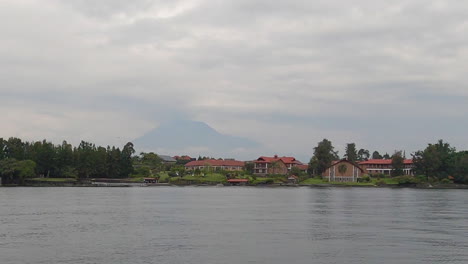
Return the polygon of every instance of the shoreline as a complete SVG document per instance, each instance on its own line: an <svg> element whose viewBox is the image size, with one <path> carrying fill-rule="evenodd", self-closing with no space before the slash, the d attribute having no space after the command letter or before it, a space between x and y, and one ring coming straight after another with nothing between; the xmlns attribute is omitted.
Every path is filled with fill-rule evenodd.
<svg viewBox="0 0 468 264"><path fill-rule="evenodd" d="M106 188L113 187L215 187L219 188L224 187L245 187L268 188L297 188L301 187L318 188L378 188L407 189L468 189L468 185L456 184L443 184L429 185L425 184L413 185L363 185L341 184L273 184L243 185L234 185L218 183L219 184L181 184L159 183L153 183L149 184L141 183L118 183L114 184L95 182L97 183L61 182L37 182L33 183L27 183L23 185L12 185L0 186L1 187L76 187L102 187Z"/></svg>

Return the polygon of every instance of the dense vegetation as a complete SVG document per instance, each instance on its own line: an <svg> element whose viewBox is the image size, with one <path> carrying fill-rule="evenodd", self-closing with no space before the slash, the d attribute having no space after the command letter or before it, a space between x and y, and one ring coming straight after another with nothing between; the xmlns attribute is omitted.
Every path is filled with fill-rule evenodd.
<svg viewBox="0 0 468 264"><path fill-rule="evenodd" d="M461 151L457 152L455 148L452 147L447 143L440 139L436 144L428 144L425 150L417 151L413 156L413 162L414 160L416 174L426 176L428 180L433 179L441 180L453 177L453 181L460 183L468 183L468 151Z"/></svg>
<svg viewBox="0 0 468 264"><path fill-rule="evenodd" d="M224 171L212 171L208 168L202 170L186 171L184 165L188 160L179 160L175 163L167 164L155 153L141 153L137 156L131 142L127 143L122 149L108 146L103 147L84 141L75 147L65 141L58 145L47 141L25 142L18 138L10 138L6 140L0 137L0 175L3 184L23 184L27 179L54 182L63 179L67 182L81 181L92 178L133 178L136 182L146 177L158 177L161 182L186 184L195 183L225 183L228 178L248 178L252 184L287 183L287 177L278 175L269 175L263 178L258 178L253 175L253 163L247 163L244 172L235 173ZM393 169L390 180L383 175L375 175L371 178L363 177L358 184L362 185L409 184L417 184L425 182L451 183L451 182L468 184L468 151L457 151L447 143L440 140L436 144L428 144L425 149L412 154L416 177L402 176L405 157L404 151L395 151L393 155L381 155L378 151L370 152L365 149L357 149L354 143L347 144L344 157L350 161L357 162L372 158L376 159L381 158L391 159ZM330 166L333 161L340 158L331 141L324 139L314 149L314 154L310 161L308 175L295 166L289 174L299 176L298 183L311 184L325 183L319 178L323 171ZM198 157L199 161L209 157Z"/></svg>
<svg viewBox="0 0 468 264"><path fill-rule="evenodd" d="M132 143L127 143L122 149L108 146L105 148L82 140L76 148L65 141L59 146L45 140L33 142L25 142L18 138L9 138L7 141L0 137L0 175L4 184L22 184L26 178L40 177L51 178L75 178L82 179L98 177L109 178L124 178L133 172L133 167L132 156L135 152Z"/></svg>
<svg viewBox="0 0 468 264"><path fill-rule="evenodd" d="M391 159L393 169L391 173L391 177L400 177L396 180L401 184L415 184L423 182L437 182L446 183L451 182L468 184L468 151L458 151L442 140L439 140L437 143L428 145L424 150L417 151L411 155L415 166L414 170L417 177L407 177L403 176L404 161L406 158L404 151L395 151L392 156L386 154L382 156L378 151L374 151L372 155L372 159ZM339 159L338 151L335 151L331 141L324 139L314 149L314 154L309 163L309 174L318 176L332 164L332 161ZM357 150L355 143L349 143L346 147L344 158L351 161L360 161L367 160L370 156L370 151L363 149Z"/></svg>

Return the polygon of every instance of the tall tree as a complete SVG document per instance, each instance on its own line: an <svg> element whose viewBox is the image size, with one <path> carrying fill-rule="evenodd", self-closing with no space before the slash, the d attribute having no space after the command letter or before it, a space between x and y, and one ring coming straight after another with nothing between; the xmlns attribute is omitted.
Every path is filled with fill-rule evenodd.
<svg viewBox="0 0 468 264"><path fill-rule="evenodd" d="M413 159L416 173L425 175L428 177L436 177L440 179L445 178L449 175L450 171L450 162L451 156L455 154L455 148L453 148L447 143L440 140L435 144L429 144L424 151L418 151L413 155Z"/></svg>
<svg viewBox="0 0 468 264"><path fill-rule="evenodd" d="M134 146L131 142L128 142L123 148L121 154L121 173L120 177L124 178L129 176L133 171L133 167L132 158L133 154L135 153Z"/></svg>
<svg viewBox="0 0 468 264"><path fill-rule="evenodd" d="M468 151L463 151L452 154L452 155L450 159L450 164L451 166L450 173L454 178L456 183L468 183Z"/></svg>
<svg viewBox="0 0 468 264"><path fill-rule="evenodd" d="M358 157L355 143L348 143L345 150L346 153L345 153L344 157L348 160L353 162L357 160Z"/></svg>
<svg viewBox="0 0 468 264"><path fill-rule="evenodd" d="M314 155L311 159L310 167L315 168L316 174L321 175L327 168L331 166L332 162L339 159L337 151L334 151L334 147L332 146L332 142L326 139L323 139L322 141L318 143L317 147L314 148Z"/></svg>
<svg viewBox="0 0 468 264"><path fill-rule="evenodd" d="M25 157L25 143L23 143L21 139L12 137L6 141L6 145L5 150L7 159L8 158L13 158L17 160L23 160Z"/></svg>
<svg viewBox="0 0 468 264"><path fill-rule="evenodd" d="M74 172L74 158L73 149L72 145L67 143L67 141L63 141L62 144L56 147L57 163L57 168L59 177L71 177L76 176Z"/></svg>
<svg viewBox="0 0 468 264"><path fill-rule="evenodd" d="M140 161L141 165L145 166L149 168L151 172L158 172L164 170L164 163L162 159L156 154L152 152L148 153L141 153L140 156L141 156ZM175 163L178 165L186 165L184 164L179 164Z"/></svg>
<svg viewBox="0 0 468 264"><path fill-rule="evenodd" d="M357 154L357 160L362 161L368 160L370 156L369 150L363 149L359 149L358 153Z"/></svg>
<svg viewBox="0 0 468 264"><path fill-rule="evenodd" d="M23 160L19 161L13 158L9 159L5 159L0 161L0 176L2 179L2 184L23 184L26 178L31 178L35 176L35 167L36 165L34 161L30 160Z"/></svg>
<svg viewBox="0 0 468 264"><path fill-rule="evenodd" d="M307 171L309 175L318 175L317 171L318 167L318 160L316 156L314 156L310 159L308 169Z"/></svg>
<svg viewBox="0 0 468 264"><path fill-rule="evenodd" d="M378 151L374 151L372 155L372 159L382 159L383 157Z"/></svg>
<svg viewBox="0 0 468 264"><path fill-rule="evenodd" d="M141 154L140 152L140 162L143 164L154 167L160 167L163 162L163 161L158 155L153 152L146 153L142 152Z"/></svg>
<svg viewBox="0 0 468 264"><path fill-rule="evenodd" d="M391 172L392 176L400 176L404 174L403 172L404 164L404 160L403 156L402 151L395 151L395 152L392 156L392 170Z"/></svg>
<svg viewBox="0 0 468 264"><path fill-rule="evenodd" d="M89 178L93 175L95 170L93 157L93 153L96 149L95 145L89 142L83 141L81 141L80 145L74 150L76 157L76 167L78 174L79 178Z"/></svg>
<svg viewBox="0 0 468 264"><path fill-rule="evenodd" d="M106 148L99 146L93 153L93 161L94 167L93 176L101 178L102 177L109 177L108 172L107 156L107 152Z"/></svg>
<svg viewBox="0 0 468 264"><path fill-rule="evenodd" d="M0 138L0 160L2 160L6 158L7 157L6 152L6 141L2 138Z"/></svg>
<svg viewBox="0 0 468 264"><path fill-rule="evenodd" d="M107 159L108 173L108 177L112 178L116 178L120 177L121 173L120 158L121 160L121 152L119 148L111 147L113 148L108 147L107 150Z"/></svg>
<svg viewBox="0 0 468 264"><path fill-rule="evenodd" d="M52 176L56 176L57 161L56 150L54 145L50 142L45 140L32 143L31 150L29 154L32 159L36 162L36 170L37 174L42 175L46 177Z"/></svg>
<svg viewBox="0 0 468 264"><path fill-rule="evenodd" d="M253 174L254 172L254 163L252 162L246 162L244 168L245 172L247 172L249 174Z"/></svg>

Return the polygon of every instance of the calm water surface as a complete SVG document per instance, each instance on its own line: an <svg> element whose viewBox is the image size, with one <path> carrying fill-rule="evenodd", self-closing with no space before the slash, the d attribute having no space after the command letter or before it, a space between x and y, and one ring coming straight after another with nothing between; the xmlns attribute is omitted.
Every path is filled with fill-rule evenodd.
<svg viewBox="0 0 468 264"><path fill-rule="evenodd" d="M55 263L79 264L86 263L112 264L119 263L211 263L215 264L264 263L272 264L299 263L344 263L348 264L377 263L468 263L468 191L456 190L373 189L361 188L315 188L183 187L156 187L136 188L0 188L0 264Z"/></svg>

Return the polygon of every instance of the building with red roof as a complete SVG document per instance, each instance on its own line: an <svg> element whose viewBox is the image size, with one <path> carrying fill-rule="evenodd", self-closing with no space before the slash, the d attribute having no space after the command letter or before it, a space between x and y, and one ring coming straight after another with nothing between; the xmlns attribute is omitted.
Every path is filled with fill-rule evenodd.
<svg viewBox="0 0 468 264"><path fill-rule="evenodd" d="M359 164L366 172L366 173L371 175L374 174L381 174L390 175L392 170L393 170L392 161L391 159L370 159L370 160L359 162ZM405 159L403 163L404 163L404 165L403 169L404 175L414 175L414 164L412 159Z"/></svg>
<svg viewBox="0 0 468 264"><path fill-rule="evenodd" d="M306 172L307 172L307 171L309 167L309 165L307 164L297 164L299 165L294 166L300 169L301 171Z"/></svg>
<svg viewBox="0 0 468 264"><path fill-rule="evenodd" d="M192 161L197 159L191 157L187 155L182 155L184 156L174 156L173 158L178 161L180 160L185 161Z"/></svg>
<svg viewBox="0 0 468 264"><path fill-rule="evenodd" d="M234 160L225 160L219 159L221 160L211 159L207 159L205 160L198 160L189 162L185 164L186 171L187 170L206 169L215 170L236 171L241 171L244 169L245 163L246 162Z"/></svg>
<svg viewBox="0 0 468 264"><path fill-rule="evenodd" d="M365 175L365 170L357 164L353 162L352 162L345 159L337 161L333 161L331 166L329 167L323 172L322 177L327 179L331 182L356 182L364 173Z"/></svg>
<svg viewBox="0 0 468 264"><path fill-rule="evenodd" d="M264 176L268 174L281 174L285 175L294 167L300 165L305 165L293 157L280 157L276 155L272 157L262 156L258 158L258 159L254 161L254 175Z"/></svg>

